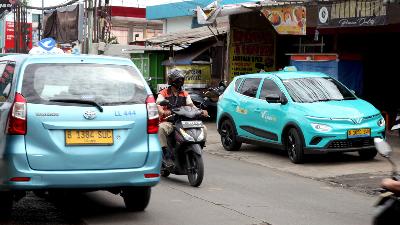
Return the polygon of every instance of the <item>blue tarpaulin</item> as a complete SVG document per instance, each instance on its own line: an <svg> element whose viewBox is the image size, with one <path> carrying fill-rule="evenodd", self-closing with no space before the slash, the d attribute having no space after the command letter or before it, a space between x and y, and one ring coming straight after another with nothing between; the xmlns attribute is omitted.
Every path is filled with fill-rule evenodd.
<svg viewBox="0 0 400 225"><path fill-rule="evenodd" d="M341 60L319 61L301 61L291 60L290 64L293 66L296 66L299 71L321 72L326 74L338 80L350 89L355 91L357 95L362 95L363 91L363 66L361 61L357 60Z"/></svg>

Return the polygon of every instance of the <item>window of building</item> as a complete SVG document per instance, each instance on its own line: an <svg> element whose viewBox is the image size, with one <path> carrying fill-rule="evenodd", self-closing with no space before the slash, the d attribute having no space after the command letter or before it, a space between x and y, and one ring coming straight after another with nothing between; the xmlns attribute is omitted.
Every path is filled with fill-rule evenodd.
<svg viewBox="0 0 400 225"><path fill-rule="evenodd" d="M115 36L116 37L119 44L128 44L128 37L129 29L126 27L113 27L111 32L113 36Z"/></svg>

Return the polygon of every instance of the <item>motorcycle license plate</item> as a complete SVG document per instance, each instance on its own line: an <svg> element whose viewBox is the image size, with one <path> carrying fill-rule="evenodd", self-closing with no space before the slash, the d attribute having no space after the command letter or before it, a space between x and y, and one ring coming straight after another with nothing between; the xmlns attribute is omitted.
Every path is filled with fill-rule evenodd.
<svg viewBox="0 0 400 225"><path fill-rule="evenodd" d="M186 129L187 128L203 128L203 122L201 121L182 121L181 124L182 122L182 127Z"/></svg>
<svg viewBox="0 0 400 225"><path fill-rule="evenodd" d="M360 129L348 130L348 138L355 138L366 137L370 137L371 133L371 129L369 128L362 128L364 129Z"/></svg>

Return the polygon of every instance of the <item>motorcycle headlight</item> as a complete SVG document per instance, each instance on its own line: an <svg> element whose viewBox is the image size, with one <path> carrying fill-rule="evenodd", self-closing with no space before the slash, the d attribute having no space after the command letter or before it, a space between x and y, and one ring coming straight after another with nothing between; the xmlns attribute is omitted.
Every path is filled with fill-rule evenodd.
<svg viewBox="0 0 400 225"><path fill-rule="evenodd" d="M187 141L195 141L194 138L181 128L180 127L180 132Z"/></svg>
<svg viewBox="0 0 400 225"><path fill-rule="evenodd" d="M202 141L204 138L204 130L202 127L200 135L197 137L197 141Z"/></svg>
<svg viewBox="0 0 400 225"><path fill-rule="evenodd" d="M315 129L314 130L321 132L328 132L332 130L332 128L330 126L322 124L312 123L311 122L311 126Z"/></svg>
<svg viewBox="0 0 400 225"><path fill-rule="evenodd" d="M384 127L385 125L385 120L386 119L382 118L378 120L377 125L380 127Z"/></svg>

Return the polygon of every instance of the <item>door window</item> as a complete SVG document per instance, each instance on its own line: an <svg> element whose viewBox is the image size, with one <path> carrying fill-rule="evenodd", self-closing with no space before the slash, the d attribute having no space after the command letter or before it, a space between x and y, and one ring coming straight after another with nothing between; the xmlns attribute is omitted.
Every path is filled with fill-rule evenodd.
<svg viewBox="0 0 400 225"><path fill-rule="evenodd" d="M236 80L235 85L235 91L238 92L239 87L242 80L242 78L240 78Z"/></svg>
<svg viewBox="0 0 400 225"><path fill-rule="evenodd" d="M252 97L256 97L257 92L261 79L262 78L248 78L244 80L242 85L240 87L239 93L240 93L247 96Z"/></svg>
<svg viewBox="0 0 400 225"><path fill-rule="evenodd" d="M272 80L268 79L265 79L263 84L261 92L259 98L265 100L266 96L272 94L276 94L280 96L282 93L280 89L276 83Z"/></svg>
<svg viewBox="0 0 400 225"><path fill-rule="evenodd" d="M6 63L4 62L0 62L0 76L1 74L0 81L0 103L4 102L8 99L11 89L12 82L14 73L15 65L15 63L11 62Z"/></svg>

